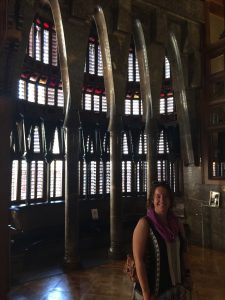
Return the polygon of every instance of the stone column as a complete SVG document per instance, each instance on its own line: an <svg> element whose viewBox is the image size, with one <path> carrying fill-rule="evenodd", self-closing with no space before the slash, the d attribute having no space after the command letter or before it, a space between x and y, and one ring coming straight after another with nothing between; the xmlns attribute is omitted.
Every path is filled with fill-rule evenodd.
<svg viewBox="0 0 225 300"><path fill-rule="evenodd" d="M145 131L146 131L147 139L147 203L150 203L151 199L151 183L157 179L157 163L156 165L157 159L157 143L158 127L155 119L151 118L146 124Z"/></svg>
<svg viewBox="0 0 225 300"><path fill-rule="evenodd" d="M120 123L120 119L123 113L123 107L127 82L128 55L130 42L131 22L131 0L125 1L116 1L112 5L108 5L103 8L99 6L96 7L94 17L98 31L99 39L102 55L104 78L105 88L108 106L109 126L108 126L110 134L110 176L111 180L110 195L110 240L109 256L116 259L122 257L122 216L123 202L121 190L121 145L120 134L121 128Z"/></svg>
<svg viewBox="0 0 225 300"><path fill-rule="evenodd" d="M75 11L55 0L51 0L52 8L56 27L60 58L60 65L62 76L65 104L64 108L65 114L65 118L64 122L66 146L65 173L65 250L64 263L66 268L73 269L79 267L80 263L79 248L79 178L78 169L80 144L79 137L79 128L80 124L79 111L81 106L83 79L84 81L84 70L87 46L88 42L89 26L83 14L85 10L79 11ZM84 5L82 1L77 7L80 8Z"/></svg>
<svg viewBox="0 0 225 300"><path fill-rule="evenodd" d="M110 243L109 256L116 259L121 258L124 254L122 250L122 196L121 189L122 191L121 160L121 141L120 130L118 125L110 131L110 180L111 178L110 187Z"/></svg>
<svg viewBox="0 0 225 300"><path fill-rule="evenodd" d="M151 185L154 180L157 180L157 140L159 132L159 128L158 123L156 118L158 111L159 102L160 94L162 86L162 81L163 67L165 56L165 45L167 38L167 21L166 16L159 8L154 11L154 15L153 22L150 27L151 33L148 32L148 27L142 27L145 29L146 45L149 68L150 87L151 93L151 107L149 101L147 101L146 109L148 113L145 121L146 122L145 129L147 136L147 200L148 204L151 200Z"/></svg>
<svg viewBox="0 0 225 300"><path fill-rule="evenodd" d="M65 255L64 259L65 267L70 268L78 268L80 260L78 247L79 243L79 205L79 194L78 190L79 182L78 170L79 150L79 131L78 127L74 128L67 127L65 128L66 150L66 157L65 161L66 165L65 172L66 173L65 180L66 185L65 192Z"/></svg>
<svg viewBox="0 0 225 300"><path fill-rule="evenodd" d="M110 190L110 243L109 256L115 259L121 258L125 255L124 251L123 236L123 226L122 228L123 217L122 178L121 169L122 169L121 158L121 131L122 127L121 118L124 107L125 92L127 76L127 63L128 59L127 56L129 44L129 36L122 36L118 38L113 37L111 45L112 58L114 69L113 77L114 87L114 93L108 97L109 101L111 105L110 110L109 127L110 137L110 177L111 181ZM120 57L118 55L119 41L123 47L121 47ZM121 65L121 68L117 67Z"/></svg>
<svg viewBox="0 0 225 300"><path fill-rule="evenodd" d="M151 195L151 185L153 181L157 180L157 159L156 161L157 153L157 140L159 132L159 128L158 123L155 117L158 110L160 94L161 89L162 85L162 76L163 66L165 55L165 50L162 44L158 43L152 43L150 47L149 62L150 60L150 81L151 85L152 105L153 111L151 119L146 120L146 128L148 149L147 158L147 176L148 180L147 191L147 199L148 203L152 200L150 199Z"/></svg>
<svg viewBox="0 0 225 300"><path fill-rule="evenodd" d="M11 179L11 170L10 147L10 134L12 126L12 113L11 106L8 99L0 98L0 139L1 143L0 154L0 180L1 184L0 193L0 233L0 241L1 245L0 250L1 263L0 272L0 299L5 300L7 299L7 293L9 289L10 283L10 249L9 222L9 209L10 201Z"/></svg>
<svg viewBox="0 0 225 300"><path fill-rule="evenodd" d="M157 139L158 129L156 120L154 117L156 113L157 109L156 105L158 105L157 98L159 95L161 86L157 83L161 82L158 77L162 74L158 71L156 63L151 62L152 69L151 76L154 71L153 79L154 77L156 81L152 86L149 84L154 82L152 79L150 83L149 58L147 54L147 49L146 45L145 36L148 37L148 29L145 21L145 26L142 26L142 23L137 19L134 24L134 31L135 43L137 51L138 63L139 63L140 83L141 92L143 103L144 110L143 119L145 123L145 130L147 137L147 159L146 157L147 165L147 198L148 204L150 201L150 194L151 184L153 180L156 180L157 176L157 168L156 164L157 152ZM151 50L149 54L151 60L155 62L151 54L154 53L160 54L159 47L155 47L151 44ZM144 35L144 28L146 33ZM147 40L149 44L149 39L147 39ZM158 64L158 59L156 61ZM156 74L158 76L155 78Z"/></svg>

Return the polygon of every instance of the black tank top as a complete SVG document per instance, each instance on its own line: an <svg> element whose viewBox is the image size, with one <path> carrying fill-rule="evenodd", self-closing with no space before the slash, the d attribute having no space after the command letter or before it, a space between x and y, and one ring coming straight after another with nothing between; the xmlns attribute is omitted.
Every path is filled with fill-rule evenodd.
<svg viewBox="0 0 225 300"><path fill-rule="evenodd" d="M146 255L145 259L146 265L147 275L151 293L157 296L161 294L167 290L172 287L172 284L170 276L168 258L166 244L164 240L161 236L157 231L154 226L150 221L148 217L145 217L149 224L149 238L147 246ZM141 288L139 283L137 283L135 288L141 293Z"/></svg>

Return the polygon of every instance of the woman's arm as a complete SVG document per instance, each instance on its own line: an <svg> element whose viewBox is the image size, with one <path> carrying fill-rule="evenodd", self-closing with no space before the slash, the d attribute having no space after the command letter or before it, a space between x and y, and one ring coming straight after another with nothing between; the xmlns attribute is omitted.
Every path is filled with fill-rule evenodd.
<svg viewBox="0 0 225 300"><path fill-rule="evenodd" d="M139 221L135 228L133 235L133 253L138 279L142 290L143 298L145 300L155 300L154 296L151 296L150 292L150 288L148 282L146 267L145 262L145 256L147 244L149 233L149 225L146 220L143 218L139 220Z"/></svg>

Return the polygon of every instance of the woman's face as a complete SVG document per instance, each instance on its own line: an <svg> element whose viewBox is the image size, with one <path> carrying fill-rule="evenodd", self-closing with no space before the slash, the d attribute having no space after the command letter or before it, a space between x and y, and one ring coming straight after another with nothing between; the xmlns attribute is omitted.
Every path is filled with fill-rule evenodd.
<svg viewBox="0 0 225 300"><path fill-rule="evenodd" d="M160 186L156 188L154 192L153 199L154 209L157 214L162 215L166 215L171 204L169 193L165 187L160 187Z"/></svg>

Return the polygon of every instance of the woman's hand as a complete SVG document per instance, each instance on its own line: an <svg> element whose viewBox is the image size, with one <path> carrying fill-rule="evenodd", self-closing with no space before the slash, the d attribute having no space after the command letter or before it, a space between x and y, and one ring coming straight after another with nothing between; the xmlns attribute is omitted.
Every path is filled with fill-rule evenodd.
<svg viewBox="0 0 225 300"><path fill-rule="evenodd" d="M142 298L145 300L156 300L155 296L148 296L146 297Z"/></svg>

